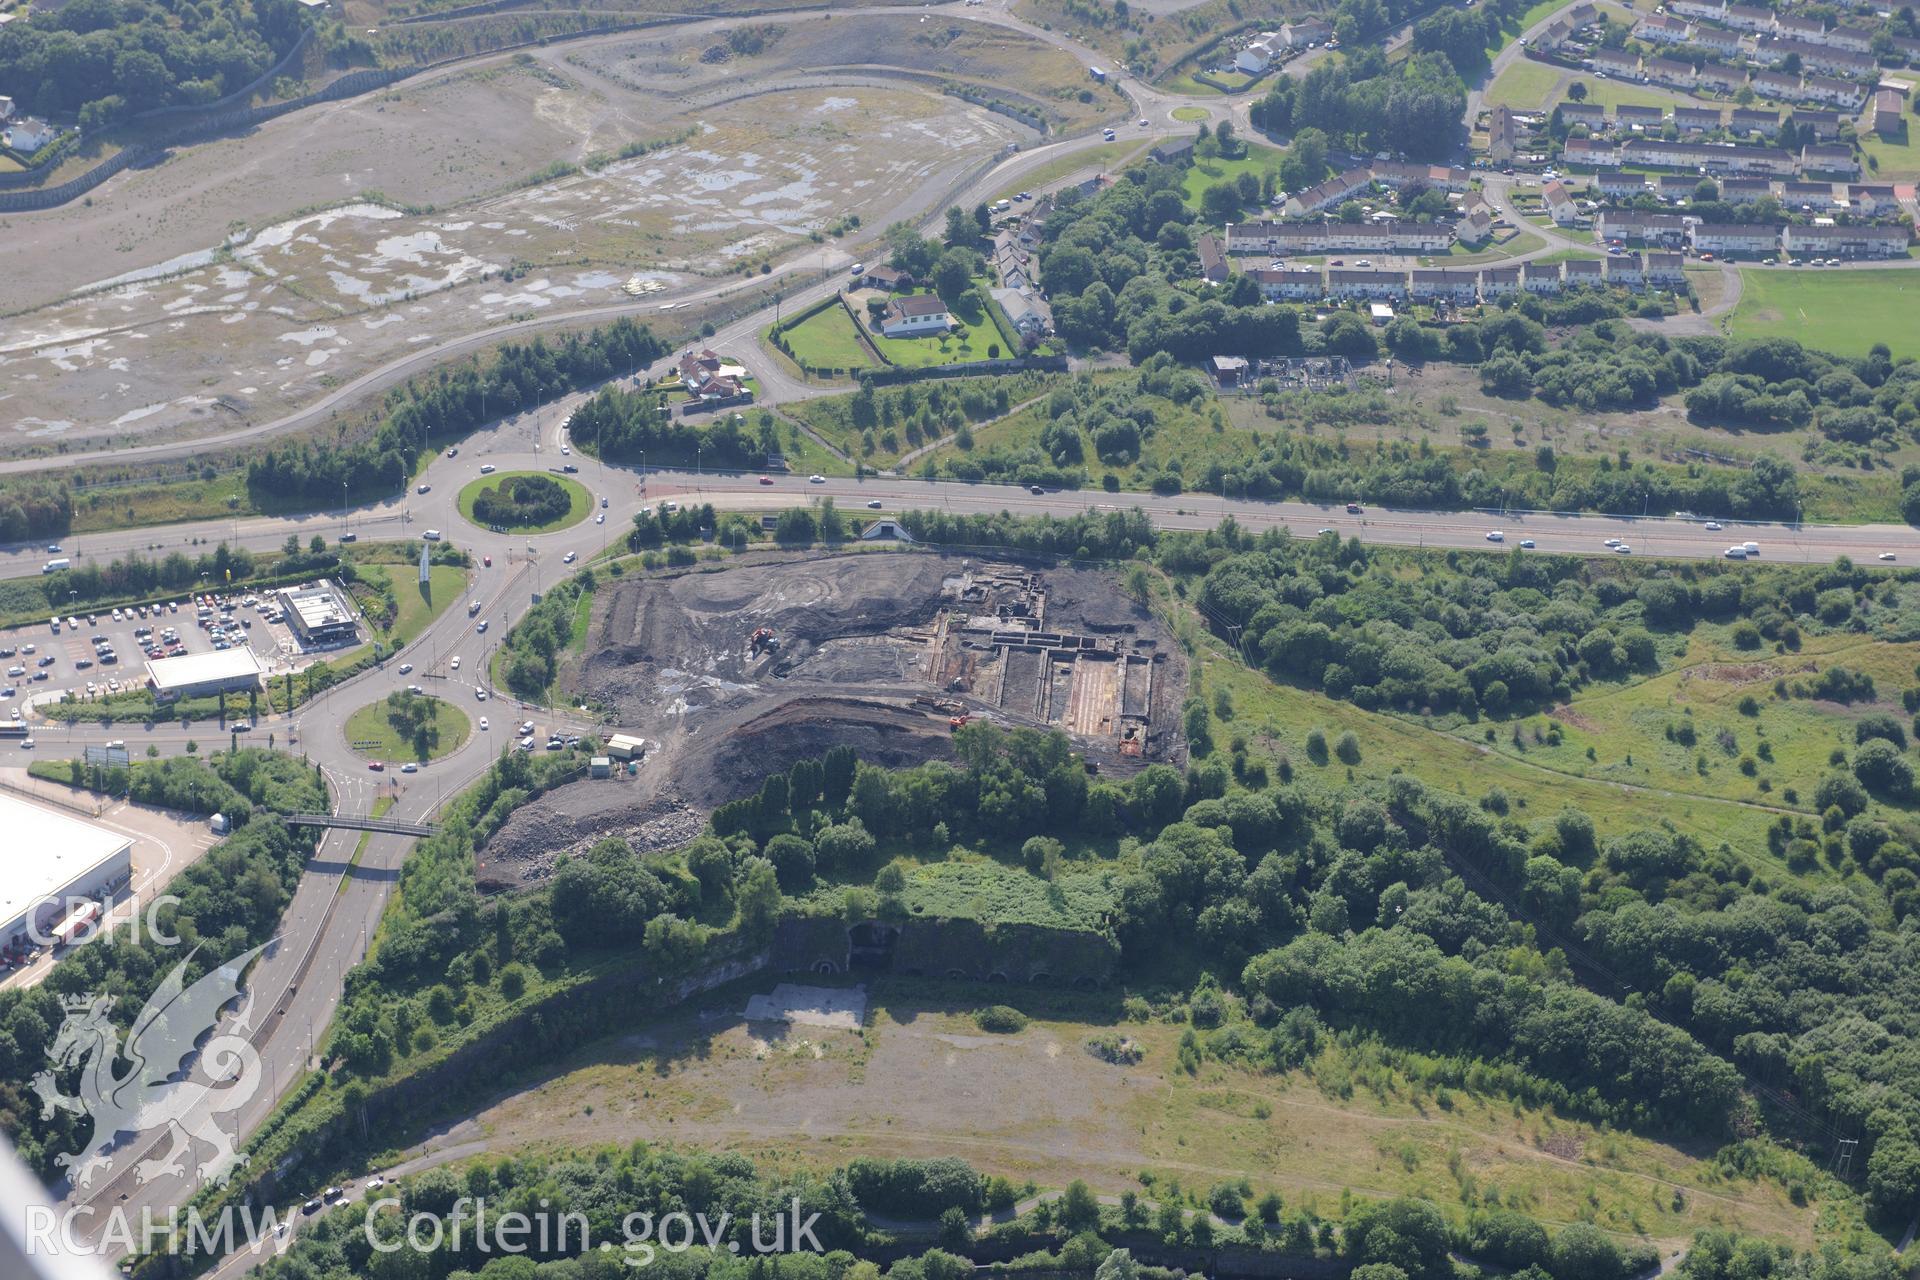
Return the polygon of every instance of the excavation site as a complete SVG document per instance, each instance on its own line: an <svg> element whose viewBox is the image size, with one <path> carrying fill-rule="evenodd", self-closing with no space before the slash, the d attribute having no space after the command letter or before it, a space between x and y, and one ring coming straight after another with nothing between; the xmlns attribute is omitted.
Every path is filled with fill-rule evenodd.
<svg viewBox="0 0 1920 1280"><path fill-rule="evenodd" d="M640 740L635 767L560 787L519 810L481 852L480 883L495 892L543 879L557 857L614 834L645 850L674 847L697 833L712 807L757 789L767 774L845 742L869 762L895 767L950 756L953 730L972 720L1065 732L1101 775L1124 777L1155 761L1185 766L1177 719L1187 680L1184 660L1166 629L1105 570L1047 567L921 552L865 551L803 558L781 556L608 583L596 595L585 652L561 684L614 711L617 733Z"/></svg>

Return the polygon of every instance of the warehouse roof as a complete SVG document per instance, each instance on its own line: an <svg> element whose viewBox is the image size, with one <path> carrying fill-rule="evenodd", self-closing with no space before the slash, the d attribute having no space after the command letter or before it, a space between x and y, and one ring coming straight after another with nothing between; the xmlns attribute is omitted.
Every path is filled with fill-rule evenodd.
<svg viewBox="0 0 1920 1280"><path fill-rule="evenodd" d="M11 796L0 794L0 828L8 831L8 853L0 863L0 923L18 920L35 902L55 894L131 845L131 837Z"/></svg>
<svg viewBox="0 0 1920 1280"><path fill-rule="evenodd" d="M250 648L241 646L233 648L149 661L146 665L149 678L157 691L165 692L217 682L250 678L257 680L262 670L260 662Z"/></svg>

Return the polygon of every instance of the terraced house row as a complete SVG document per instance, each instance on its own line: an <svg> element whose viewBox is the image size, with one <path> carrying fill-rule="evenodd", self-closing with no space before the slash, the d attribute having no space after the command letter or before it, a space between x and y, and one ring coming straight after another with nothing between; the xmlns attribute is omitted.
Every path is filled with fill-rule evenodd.
<svg viewBox="0 0 1920 1280"><path fill-rule="evenodd" d="M1568 138L1562 151L1566 164L1599 170L1635 166L1656 169L1682 169L1718 175L1725 174L1790 178L1807 171L1857 177L1861 166L1850 148L1842 144L1809 143L1795 153L1782 149L1698 140L1668 140L1663 138L1634 136L1617 143L1591 138Z"/></svg>
<svg viewBox="0 0 1920 1280"><path fill-rule="evenodd" d="M1684 286L1684 256L1671 251L1547 263L1531 262L1479 268L1390 268L1293 266L1252 269L1245 273L1258 287L1264 299L1275 302L1366 301L1445 303L1461 307L1520 293L1557 294L1568 288L1613 286L1631 289L1676 289Z"/></svg>
<svg viewBox="0 0 1920 1280"><path fill-rule="evenodd" d="M1836 225L1832 224L1709 223L1675 214L1655 214L1632 210L1602 210L1594 220L1597 241L1685 247L1700 255L1769 257L1779 254L1845 258L1888 258L1906 255L1911 233L1905 224Z"/></svg>

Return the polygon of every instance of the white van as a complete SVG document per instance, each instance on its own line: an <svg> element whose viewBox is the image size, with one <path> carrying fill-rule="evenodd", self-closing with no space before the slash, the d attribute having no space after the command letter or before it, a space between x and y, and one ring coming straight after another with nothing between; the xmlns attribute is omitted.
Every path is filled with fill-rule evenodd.
<svg viewBox="0 0 1920 1280"><path fill-rule="evenodd" d="M436 542L442 540L442 532L436 529L428 529L423 532L422 537L425 541Z"/></svg>
<svg viewBox="0 0 1920 1280"><path fill-rule="evenodd" d="M1725 558L1732 560L1737 560L1744 561L1747 557L1748 553L1743 546L1729 546L1724 553Z"/></svg>

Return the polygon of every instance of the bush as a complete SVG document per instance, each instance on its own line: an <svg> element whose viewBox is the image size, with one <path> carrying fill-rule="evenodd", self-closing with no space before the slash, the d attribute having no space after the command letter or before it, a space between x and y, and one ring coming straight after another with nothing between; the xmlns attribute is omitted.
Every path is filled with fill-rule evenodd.
<svg viewBox="0 0 1920 1280"><path fill-rule="evenodd" d="M1335 754L1342 762L1350 766L1358 764L1362 758L1357 736L1351 731L1341 733L1335 748Z"/></svg>
<svg viewBox="0 0 1920 1280"><path fill-rule="evenodd" d="M1028 1023L1028 1017L1018 1010L1006 1005L995 1005L976 1010L973 1016L976 1023L983 1031L996 1034L1014 1034L1024 1030Z"/></svg>

